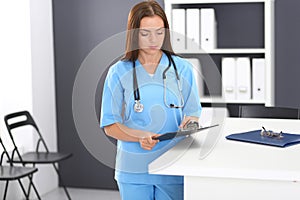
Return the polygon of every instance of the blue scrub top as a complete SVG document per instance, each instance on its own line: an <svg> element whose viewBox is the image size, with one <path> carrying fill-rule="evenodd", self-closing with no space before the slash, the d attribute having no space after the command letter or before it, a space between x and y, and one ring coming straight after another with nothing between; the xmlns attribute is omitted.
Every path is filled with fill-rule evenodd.
<svg viewBox="0 0 300 200"><path fill-rule="evenodd" d="M167 56L163 53L161 60L153 76L150 76L138 60L136 62L136 71L138 84L140 93L140 101L144 106L143 112L139 113L133 110L134 105L133 80L133 66L132 62L126 61L119 61L110 67L104 84L102 101L102 105L100 123L102 127L118 122L130 128L149 131L154 133L163 134L163 133L177 131L182 119L184 115L200 117L201 109L201 105L195 80L193 73L193 67L189 62L177 56L172 56L177 68L181 83L182 90L182 94L184 98L184 107L179 109L166 107L164 100L164 87L162 74L169 64ZM172 140L159 142L151 151L145 150L141 148L139 142L129 142L118 140L118 147L116 159L116 170L115 177L117 181L129 183L178 184L183 182L182 177L176 176L167 176L148 174L148 167L149 163L174 146L181 138L177 138ZM172 65L166 73L166 103L169 104L181 105L181 98L174 69Z"/></svg>

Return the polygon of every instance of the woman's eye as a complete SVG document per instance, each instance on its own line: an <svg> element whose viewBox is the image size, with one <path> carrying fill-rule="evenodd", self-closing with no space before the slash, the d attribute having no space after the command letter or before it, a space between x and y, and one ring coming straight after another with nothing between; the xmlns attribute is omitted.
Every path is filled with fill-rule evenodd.
<svg viewBox="0 0 300 200"><path fill-rule="evenodd" d="M165 32L162 31L160 31L156 33L158 34L156 35L161 35Z"/></svg>
<svg viewBox="0 0 300 200"><path fill-rule="evenodd" d="M141 32L141 36L145 37L149 35L148 34L147 32Z"/></svg>

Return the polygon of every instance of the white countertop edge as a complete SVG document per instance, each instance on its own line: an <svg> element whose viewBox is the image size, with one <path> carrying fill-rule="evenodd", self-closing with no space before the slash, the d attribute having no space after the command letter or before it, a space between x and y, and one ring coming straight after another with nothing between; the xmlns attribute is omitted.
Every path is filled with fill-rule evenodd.
<svg viewBox="0 0 300 200"><path fill-rule="evenodd" d="M300 182L300 172L294 171L282 171L278 170L274 171L267 170L269 171L255 170L247 170L227 169L221 168L205 169L201 169L197 170L193 168L187 168L185 165L184 167L176 166L177 167L173 167L160 170L153 170L152 172L150 168L149 173L152 174L172 175L185 176L197 177L216 178L221 178L244 179L266 180L279 181L283 181Z"/></svg>

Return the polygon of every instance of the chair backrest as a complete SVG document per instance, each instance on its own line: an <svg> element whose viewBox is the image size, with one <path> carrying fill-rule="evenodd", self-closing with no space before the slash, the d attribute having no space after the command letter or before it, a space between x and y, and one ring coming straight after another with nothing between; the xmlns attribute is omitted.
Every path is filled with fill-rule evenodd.
<svg viewBox="0 0 300 200"><path fill-rule="evenodd" d="M4 117L6 126L9 130L13 130L12 129L27 125L31 125L36 129L38 130L38 128L30 113L27 111L22 111L20 112L12 113L7 115ZM17 119L15 118L19 118L20 120L19 120L16 122L8 122L12 119ZM21 120L21 119L22 116L25 116L26 118L25 120Z"/></svg>
<svg viewBox="0 0 300 200"><path fill-rule="evenodd" d="M38 127L30 113L27 111L22 111L20 112L12 113L5 116L4 119L7 129L13 144L15 148L15 150L17 150L17 146L15 142L12 130L16 128L17 128L29 125L35 128L36 131L39 137L36 149L37 152L39 147L40 142L42 142L47 152L49 152L48 148L40 132Z"/></svg>

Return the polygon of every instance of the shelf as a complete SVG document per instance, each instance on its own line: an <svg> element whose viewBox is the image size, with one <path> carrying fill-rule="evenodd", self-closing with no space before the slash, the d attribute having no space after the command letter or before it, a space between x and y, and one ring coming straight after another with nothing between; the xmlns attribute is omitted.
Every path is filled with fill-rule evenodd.
<svg viewBox="0 0 300 200"><path fill-rule="evenodd" d="M201 97L200 99L201 103L213 103L211 104L215 103L222 104L222 103L226 104L230 103L235 104L262 104L266 103L263 101L251 100L253 99L247 100L225 100L224 98L220 97Z"/></svg>
<svg viewBox="0 0 300 200"><path fill-rule="evenodd" d="M183 0L165 0L165 3L168 4L183 4L181 3L188 4L197 4L201 3L203 4L208 3L206 4L219 3L250 3L265 2L265 0L212 0Z"/></svg>
<svg viewBox="0 0 300 200"><path fill-rule="evenodd" d="M183 57L192 58L196 58L200 60L201 64L202 73L206 81L207 87L210 88L211 93L219 96L214 97L206 96L201 98L201 102L206 103L229 104L263 104L266 106L270 106L274 105L275 84L274 53L274 0L165 0L165 9L167 17L170 22L170 27L186 37L171 42L184 40L184 44L177 42L173 45L174 51ZM260 58L265 59L265 64L264 87L265 93L264 100L255 100L251 99L245 100L226 100L222 97L220 92L222 88L222 78L220 74L222 67L222 57L249 57L249 59ZM216 49L205 50L199 48L195 45L189 45L191 42L189 37L196 37L187 35L187 30L182 33L182 28L175 29L172 25L172 9L184 9L186 13L185 20L187 20L187 9L201 9L210 8L214 9L216 20L216 41L213 45ZM205 30L200 28L199 37L196 41L201 43L201 30ZM186 30L188 26L186 23L184 26Z"/></svg>
<svg viewBox="0 0 300 200"><path fill-rule="evenodd" d="M257 48L259 49L233 49L227 48L229 49L219 49L205 50L199 49L201 50L183 50L177 51L177 53L181 54L263 54L265 53L265 49Z"/></svg>

